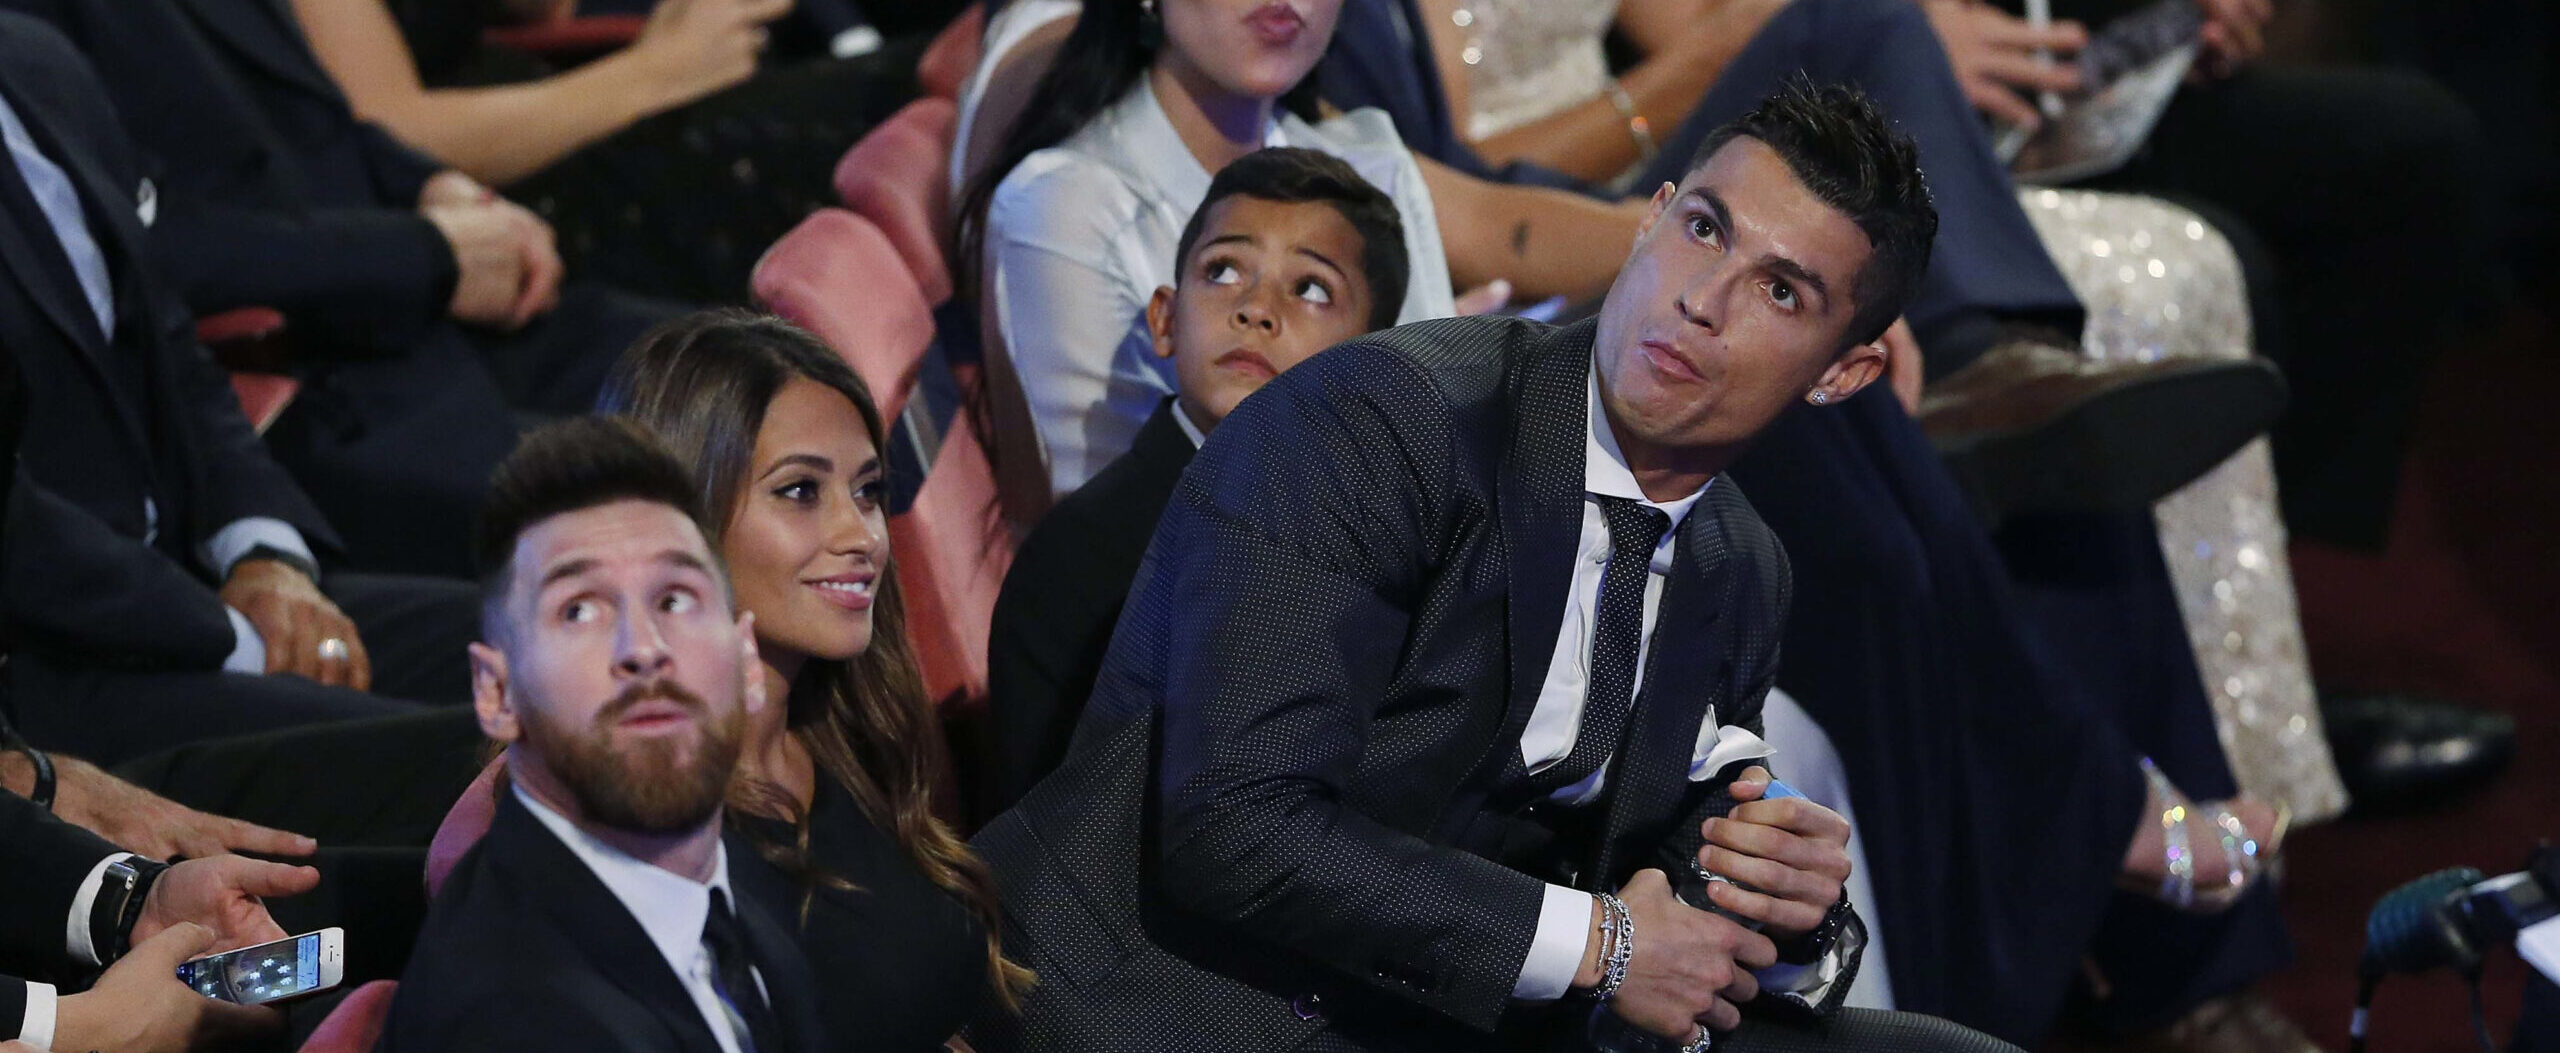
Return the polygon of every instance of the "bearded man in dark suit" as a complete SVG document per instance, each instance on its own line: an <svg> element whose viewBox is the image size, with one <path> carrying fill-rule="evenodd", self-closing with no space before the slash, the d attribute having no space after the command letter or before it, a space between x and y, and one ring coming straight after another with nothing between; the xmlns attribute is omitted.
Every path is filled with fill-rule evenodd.
<svg viewBox="0 0 2560 1053"><path fill-rule="evenodd" d="M1579 1047L1588 1036L1699 1049L1761 1007L1738 1041L1751 1049L1758 1018L1833 1014L1857 966L1863 931L1844 898L1846 822L1806 800L1772 798L1759 729L1790 593L1784 552L1722 470L1789 405L1839 403L1883 371L1879 339L1919 280L1937 222L1911 145L1853 90L1795 85L1707 140L1682 182L1662 187L1625 268L1594 321L1559 329L1501 317L1426 322L1352 340L1281 375L1223 421L1182 477L1144 561L1082 723L1061 767L976 840L1000 877L1017 952L1043 977L1018 1014L983 1020L971 1039L980 1048L1406 1049Z"/></svg>

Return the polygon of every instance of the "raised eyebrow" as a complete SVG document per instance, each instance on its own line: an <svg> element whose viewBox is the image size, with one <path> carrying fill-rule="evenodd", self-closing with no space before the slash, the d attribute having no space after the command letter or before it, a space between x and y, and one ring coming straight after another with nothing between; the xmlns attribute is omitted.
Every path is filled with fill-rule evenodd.
<svg viewBox="0 0 2560 1053"><path fill-rule="evenodd" d="M588 573L598 565L598 561L592 558L577 558L558 564L547 570L537 584L535 595L541 594L557 582Z"/></svg>
<svg viewBox="0 0 2560 1053"><path fill-rule="evenodd" d="M707 562L691 552L681 549L668 549L661 553L659 558L662 562L679 568L692 570L717 580L717 574Z"/></svg>
<svg viewBox="0 0 2560 1053"><path fill-rule="evenodd" d="M1759 262L1762 267L1795 283L1809 291L1822 300L1827 308L1829 297L1827 285L1820 276L1807 269L1793 259L1772 254L1763 256Z"/></svg>
<svg viewBox="0 0 2560 1053"><path fill-rule="evenodd" d="M1321 253L1311 248L1300 246L1294 250L1299 254L1312 259L1335 273L1336 277L1347 281L1347 272L1340 264Z"/></svg>
<svg viewBox="0 0 2560 1053"><path fill-rule="evenodd" d="M1198 244L1194 250L1195 259L1202 251L1218 246L1229 244L1240 244L1251 245L1255 240L1251 234L1243 232L1232 232L1212 237Z"/></svg>
<svg viewBox="0 0 2560 1053"><path fill-rule="evenodd" d="M1693 199L1706 208L1720 229L1730 229L1729 210L1722 198L1709 187L1702 186L1689 189L1682 197Z"/></svg>

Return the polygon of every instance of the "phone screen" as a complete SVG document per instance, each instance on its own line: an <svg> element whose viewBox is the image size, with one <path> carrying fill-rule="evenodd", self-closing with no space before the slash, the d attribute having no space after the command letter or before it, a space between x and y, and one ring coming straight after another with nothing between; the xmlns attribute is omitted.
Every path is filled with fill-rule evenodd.
<svg viewBox="0 0 2560 1053"><path fill-rule="evenodd" d="M309 992L320 988L322 933L314 932L282 940L243 948L181 963L176 970L180 980L207 997L245 1005L257 1005Z"/></svg>

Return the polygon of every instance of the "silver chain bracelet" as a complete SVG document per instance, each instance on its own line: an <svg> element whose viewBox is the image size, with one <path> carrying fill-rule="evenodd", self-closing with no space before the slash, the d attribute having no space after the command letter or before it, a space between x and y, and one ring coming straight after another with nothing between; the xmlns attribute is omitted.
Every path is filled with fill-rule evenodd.
<svg viewBox="0 0 2560 1053"><path fill-rule="evenodd" d="M1615 895L1604 892L1597 894L1604 914L1602 923L1604 966L1603 977L1591 995L1596 1001L1604 1003L1613 997L1624 981L1634 947L1634 928L1631 917L1624 903Z"/></svg>

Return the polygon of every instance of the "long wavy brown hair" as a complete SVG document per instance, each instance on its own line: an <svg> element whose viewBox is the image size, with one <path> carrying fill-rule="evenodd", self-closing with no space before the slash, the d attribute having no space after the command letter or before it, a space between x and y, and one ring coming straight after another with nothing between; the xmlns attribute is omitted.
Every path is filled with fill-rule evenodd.
<svg viewBox="0 0 2560 1053"><path fill-rule="evenodd" d="M999 904L990 870L936 812L936 788L951 782L947 743L926 690L906 625L894 550L880 569L870 646L848 661L809 660L791 686L785 724L807 749L819 770L846 788L869 819L893 833L905 855L927 878L970 908L985 932L990 985L1004 1006L1014 1007L1033 975L1001 954ZM777 394L793 379L807 379L841 392L858 410L876 450L888 453L885 423L865 383L838 355L807 333L779 318L736 309L700 312L660 325L625 352L599 398L599 411L627 414L653 428L695 475L715 548L738 504L765 413ZM731 803L752 813L787 817L798 830L794 845L758 844L763 853L813 892L818 883L850 888L842 879L819 873L809 861L807 816L790 795L771 785L733 786Z"/></svg>

